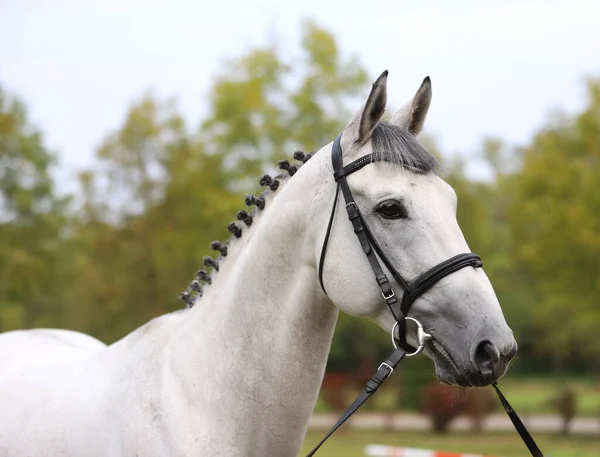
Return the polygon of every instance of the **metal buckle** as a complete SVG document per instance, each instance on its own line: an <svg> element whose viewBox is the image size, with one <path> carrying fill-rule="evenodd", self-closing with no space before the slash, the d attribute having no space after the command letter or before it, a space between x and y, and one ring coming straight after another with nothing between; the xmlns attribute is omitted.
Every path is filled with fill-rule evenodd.
<svg viewBox="0 0 600 457"><path fill-rule="evenodd" d="M347 209L350 206L354 206L355 209L358 209L357 206L354 201L352 201L350 202L345 205Z"/></svg>
<svg viewBox="0 0 600 457"><path fill-rule="evenodd" d="M388 364L389 363L383 362L382 362L378 368L377 370L378 372L381 367L385 367L388 368L389 372L386 376L386 378L392 374L394 370L395 369Z"/></svg>
<svg viewBox="0 0 600 457"><path fill-rule="evenodd" d="M421 353L424 349L426 344L432 337L431 335L424 331L422 324L417 320L413 318L409 317L405 317L405 320L409 320L414 322L417 326L417 338L418 346L416 350L412 353L406 353L405 356L408 357L413 357ZM396 322L393 327L391 333L392 341L394 348L398 348L394 334L397 326L400 323Z"/></svg>
<svg viewBox="0 0 600 457"><path fill-rule="evenodd" d="M395 293L393 289L391 290L391 294L388 296L385 295L384 292L381 293L383 298L386 300L388 300L394 297L395 295Z"/></svg>

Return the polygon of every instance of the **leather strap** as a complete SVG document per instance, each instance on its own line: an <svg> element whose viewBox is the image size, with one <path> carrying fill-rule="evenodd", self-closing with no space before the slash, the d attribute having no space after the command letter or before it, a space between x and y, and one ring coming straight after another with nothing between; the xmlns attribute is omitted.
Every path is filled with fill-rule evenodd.
<svg viewBox="0 0 600 457"><path fill-rule="evenodd" d="M388 359L383 362L375 373L366 384L361 392L336 423L325 436L307 455L307 457L312 457L330 436L354 414L378 389L391 374L402 359L407 354L400 346L392 353Z"/></svg>
<svg viewBox="0 0 600 457"><path fill-rule="evenodd" d="M347 165L336 169L335 170L333 175L336 182L343 177L347 176L362 168L366 165L375 162L375 157L372 153L366 155Z"/></svg>
<svg viewBox="0 0 600 457"><path fill-rule="evenodd" d="M410 282L408 292L403 297L401 308L404 313L407 313L414 300L424 293L442 279L447 276L465 267L470 266L474 268L478 268L482 267L482 262L480 257L473 253L463 253L455 256L440 263Z"/></svg>
<svg viewBox="0 0 600 457"><path fill-rule="evenodd" d="M504 409L519 435L533 457L544 457L544 456L525 426L498 387L497 383L493 383L492 386L493 386Z"/></svg>
<svg viewBox="0 0 600 457"><path fill-rule="evenodd" d="M327 228L325 237L321 251L320 259L319 264L319 280L322 290L327 294L324 286L323 279L323 268L330 234L332 227L339 194L339 186L337 186L332 208Z"/></svg>

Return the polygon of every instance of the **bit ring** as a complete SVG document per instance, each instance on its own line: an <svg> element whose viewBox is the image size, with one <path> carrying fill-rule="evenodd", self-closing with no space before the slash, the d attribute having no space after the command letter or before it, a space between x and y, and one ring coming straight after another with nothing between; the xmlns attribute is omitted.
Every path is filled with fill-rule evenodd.
<svg viewBox="0 0 600 457"><path fill-rule="evenodd" d="M405 317L404 320L409 320L415 323L417 327L417 337L418 347L414 352L410 353L406 353L405 357L413 357L421 353L424 349L426 344L432 337L429 333L425 332L421 323L417 320L411 317ZM394 325L391 333L392 341L394 348L398 348L394 334L399 324L398 320Z"/></svg>

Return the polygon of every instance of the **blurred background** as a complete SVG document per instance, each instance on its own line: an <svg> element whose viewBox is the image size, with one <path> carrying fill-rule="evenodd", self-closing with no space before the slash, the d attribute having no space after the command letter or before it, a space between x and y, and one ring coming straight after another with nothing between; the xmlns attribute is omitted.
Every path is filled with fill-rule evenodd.
<svg viewBox="0 0 600 457"><path fill-rule="evenodd" d="M600 456L600 75L600 7L594 0L409 2L395 1L352 2L241 0L219 2L108 0L101 2L0 0L0 331L32 327L63 327L87 332L110 344L156 315L184 307L177 296L200 265L212 239L227 239L226 225L243 206L243 195L257 190L260 173L299 149L310 152L331 141L363 102L375 77L388 68L388 112L392 112L412 96L425 76L431 76L434 96L422 140L443 163L443 176L454 186L459 198L458 219L472 250L480 254L521 349L502 385L516 410L542 435L541 441L553 456ZM504 456L525 455L523 446L502 420L490 390L465 391L438 385L429 359L408 362L358 419L321 452L325 455L364 455L364 444L381 443ZM323 426L347 404L389 349L388 337L372 323L341 316L312 427ZM315 442L321 431L310 430L307 441Z"/></svg>

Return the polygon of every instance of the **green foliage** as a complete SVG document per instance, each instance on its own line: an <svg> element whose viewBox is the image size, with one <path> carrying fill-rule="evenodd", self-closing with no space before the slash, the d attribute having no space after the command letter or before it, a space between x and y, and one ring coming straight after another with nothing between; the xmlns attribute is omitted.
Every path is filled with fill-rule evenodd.
<svg viewBox="0 0 600 457"><path fill-rule="evenodd" d="M43 147L41 134L29 124L26 110L22 103L10 96L0 87L0 187L2 194L2 206L3 222L33 223L42 215L48 212L49 206L53 205L52 183L49 170L55 159L53 154Z"/></svg>
<svg viewBox="0 0 600 457"><path fill-rule="evenodd" d="M337 323L335 333L330 352L327 370L339 372L355 372L362 359L370 359L374 365L381 360L387 358L392 349L390 336L373 323L364 319L358 319L341 313Z"/></svg>
<svg viewBox="0 0 600 457"><path fill-rule="evenodd" d="M266 167L272 167L276 158L287 157L296 149L313 150L331 141L349 119L351 112L348 107L352 97L364 91L367 73L355 59L344 59L333 36L328 32L311 22L305 22L303 27L301 55L293 60L282 56L282 52L275 46L254 50L244 57L229 63L213 85L211 92L211 108L207 119L202 123L201 138L211 154L226 156L224 164L231 179L242 178L246 187L250 187L246 178L260 174Z"/></svg>
<svg viewBox="0 0 600 457"><path fill-rule="evenodd" d="M60 268L65 260L66 243L63 237L65 224L64 207L67 202L56 195L50 172L55 162L55 155L45 147L40 132L29 123L26 110L21 102L9 94L0 85L0 331L11 328L43 325L47 322L55 322L60 315L62 290L65 268Z"/></svg>
<svg viewBox="0 0 600 457"><path fill-rule="evenodd" d="M211 107L209 116L202 124L202 136L212 154L227 156L227 168L232 177L242 178L259 174L267 163L271 163L275 153L280 154L287 136L283 109L280 107L281 99L285 97L282 79L290 69L281 62L275 48L253 50L245 57L230 63L225 70L225 74L217 78L211 90Z"/></svg>
<svg viewBox="0 0 600 457"><path fill-rule="evenodd" d="M515 151L508 148L498 139L489 139L483 142L481 150L469 160L480 159L493 171L491 180L480 182L468 179L465 172L466 164L462 158L455 159L446 165L447 172L445 179L453 186L458 198L457 220L472 251L477 253L482 257L485 271L494 287L508 322L513 330L522 351L528 352L535 343L535 336L531 333L532 305L535 300L535 291L532 281L512 254L521 242L511 234L508 216L508 210L513 198L515 184L518 179L514 172L516 165Z"/></svg>
<svg viewBox="0 0 600 457"><path fill-rule="evenodd" d="M600 354L600 342L597 337L597 325L600 320L600 235L600 193L598 189L600 171L600 80L588 82L588 104L582 113L570 119L562 119L554 125L549 125L535 136L531 144L522 151L522 168L515 181L515 194L510 210L510 225L514 238L519 241L514 247L514 254L535 282L539 300L531 305L533 316L532 321L537 334L540 350L563 359L578 356L598 358Z"/></svg>
<svg viewBox="0 0 600 457"><path fill-rule="evenodd" d="M84 254L79 257L77 267L81 274L71 288L73 301L86 311L76 326L110 341L122 336L152 317L183 306L176 296L199 267L212 239L226 236L226 223L241 204L241 198L227 189L227 175L221 171L223 157L206 154L203 145L188 133L174 103L158 101L148 94L130 109L124 125L107 139L98 151L99 165L95 170L84 173L81 178L86 197L85 205L86 219L79 222L76 237Z"/></svg>
<svg viewBox="0 0 600 457"><path fill-rule="evenodd" d="M299 145L308 150L315 150L330 142L349 120L355 109L348 109L348 101L363 91L368 78L367 72L356 59L343 60L334 37L311 22L305 22L302 43L303 55L300 60L306 62L298 87L290 97L293 109L290 125L292 137Z"/></svg>

